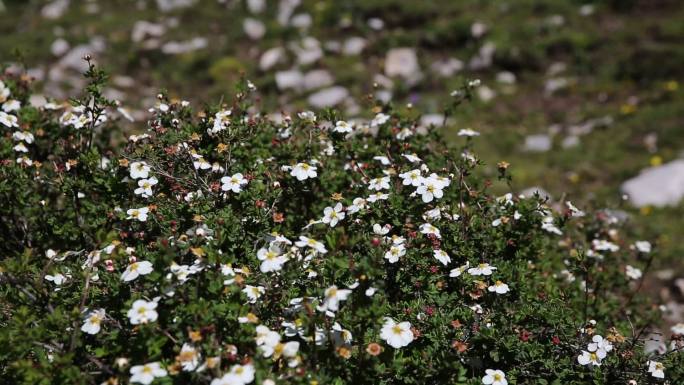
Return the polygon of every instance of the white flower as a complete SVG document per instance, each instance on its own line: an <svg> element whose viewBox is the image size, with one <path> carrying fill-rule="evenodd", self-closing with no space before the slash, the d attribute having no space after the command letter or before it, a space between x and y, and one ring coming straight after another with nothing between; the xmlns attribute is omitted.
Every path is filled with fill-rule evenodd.
<svg viewBox="0 0 684 385"><path fill-rule="evenodd" d="M592 338L592 343L589 343L587 349L590 352L596 352L600 359L603 359L613 348L612 344L601 336L599 335L594 335Z"/></svg>
<svg viewBox="0 0 684 385"><path fill-rule="evenodd" d="M371 122L371 126L375 127L383 124L387 122L390 118L390 116L379 112Z"/></svg>
<svg viewBox="0 0 684 385"><path fill-rule="evenodd" d="M353 339L352 334L349 330L345 329L337 322L335 322L331 330L331 338L336 346L340 346L347 345L351 343Z"/></svg>
<svg viewBox="0 0 684 385"><path fill-rule="evenodd" d="M339 220L344 219L345 215L342 204L338 202L333 209L333 207L326 207L324 210L324 216L322 222L330 225L330 227L335 227Z"/></svg>
<svg viewBox="0 0 684 385"><path fill-rule="evenodd" d="M181 349L180 353L178 357L178 361L180 362L181 366L184 371L194 371L199 366L201 355L197 348L190 344L184 343Z"/></svg>
<svg viewBox="0 0 684 385"><path fill-rule="evenodd" d="M684 335L684 323L679 323L671 327L671 329L672 333L682 335Z"/></svg>
<svg viewBox="0 0 684 385"><path fill-rule="evenodd" d="M272 331L267 327L263 325L258 325L256 328L257 335L255 341L257 346L275 346L280 342L281 338L280 334L274 331Z"/></svg>
<svg viewBox="0 0 684 385"><path fill-rule="evenodd" d="M206 170L212 168L212 166L202 155L196 154L192 154L192 157L197 159L193 161L193 167L197 170Z"/></svg>
<svg viewBox="0 0 684 385"><path fill-rule="evenodd" d="M407 346L409 344L414 340L414 336L411 330L411 324L408 322L402 322L398 323L387 316L381 330L380 337L384 340L391 346L396 349Z"/></svg>
<svg viewBox="0 0 684 385"><path fill-rule="evenodd" d="M449 276L452 277L458 277L470 267L469 262L466 263L466 264L459 267L451 270Z"/></svg>
<svg viewBox="0 0 684 385"><path fill-rule="evenodd" d="M327 249L325 248L324 244L313 239L305 236L300 236L299 238L300 240L295 243L296 246L301 247L309 247L314 249L320 253L323 254L327 253Z"/></svg>
<svg viewBox="0 0 684 385"><path fill-rule="evenodd" d="M29 144L33 143L34 139L34 135L31 133L27 131L15 131L12 136L15 141L23 141Z"/></svg>
<svg viewBox="0 0 684 385"><path fill-rule="evenodd" d="M433 235L438 238L441 239L441 234L439 229L428 223L423 223L419 228L420 232L427 235L429 234Z"/></svg>
<svg viewBox="0 0 684 385"><path fill-rule="evenodd" d="M351 133L352 131L352 125L345 121L337 121L333 131L339 133Z"/></svg>
<svg viewBox="0 0 684 385"><path fill-rule="evenodd" d="M296 177L300 182L309 178L313 178L317 177L316 167L312 166L307 163L298 163L291 169L290 175Z"/></svg>
<svg viewBox="0 0 684 385"><path fill-rule="evenodd" d="M594 239L592 242L592 247L593 245L594 250L601 251L608 251L615 252L619 250L619 246L609 241L603 240Z"/></svg>
<svg viewBox="0 0 684 385"><path fill-rule="evenodd" d="M434 257L442 263L442 264L446 266L447 264L451 262L450 256L444 251L442 250L434 250Z"/></svg>
<svg viewBox="0 0 684 385"><path fill-rule="evenodd" d="M242 187L248 183L248 180L244 178L241 173L236 173L230 177L226 176L222 177L221 180L222 185L221 188L224 191L231 191L235 193L239 193L242 191Z"/></svg>
<svg viewBox="0 0 684 385"><path fill-rule="evenodd" d="M159 181L154 177L150 177L152 178L138 180L138 188L133 191L137 195L141 195L144 197L151 197L153 194L152 190L152 186L156 185Z"/></svg>
<svg viewBox="0 0 684 385"><path fill-rule="evenodd" d="M625 269L625 273L627 277L633 280L637 280L641 278L643 274L641 270L630 265L626 265Z"/></svg>
<svg viewBox="0 0 684 385"><path fill-rule="evenodd" d="M152 264L148 261L143 261L137 262L137 261L130 264L126 269L122 275L121 278L124 282L128 282L133 280L139 277L137 276L150 274L154 270Z"/></svg>
<svg viewBox="0 0 684 385"><path fill-rule="evenodd" d="M548 216L542 217L542 221L541 228L546 231L552 233L559 235L562 235L562 231L555 225L553 216Z"/></svg>
<svg viewBox="0 0 684 385"><path fill-rule="evenodd" d="M648 367L648 371L651 375L652 377L659 378L664 378L665 376L664 372L665 368L663 364L659 362L649 360L647 363Z"/></svg>
<svg viewBox="0 0 684 385"><path fill-rule="evenodd" d="M340 301L348 300L347 299L352 292L352 291L348 289L339 289L334 285L325 290L324 295L324 300L322 304L318 309L322 311L329 310L334 312L338 310Z"/></svg>
<svg viewBox="0 0 684 385"><path fill-rule="evenodd" d="M25 144L21 142L19 143L13 147L13 150L17 152L22 152L26 153L28 152L28 148L24 145Z"/></svg>
<svg viewBox="0 0 684 385"><path fill-rule="evenodd" d="M637 250L642 253L650 253L652 249L650 242L646 241L636 241L634 245Z"/></svg>
<svg viewBox="0 0 684 385"><path fill-rule="evenodd" d="M225 130L231 122L230 119L232 113L231 109L225 110L218 111L215 115L213 121L213 126L206 131L213 136L219 132Z"/></svg>
<svg viewBox="0 0 684 385"><path fill-rule="evenodd" d="M380 200L387 200L389 196L389 194L377 192L379 193L371 194L370 194L368 198L366 200L371 203L373 203Z"/></svg>
<svg viewBox="0 0 684 385"><path fill-rule="evenodd" d="M493 271L497 269L496 267L491 266L487 263L480 263L475 267L468 269L468 273L475 276L483 275L487 276L491 275Z"/></svg>
<svg viewBox="0 0 684 385"><path fill-rule="evenodd" d="M480 133L469 128L464 128L466 129L460 129L457 134L459 136L466 136L471 137L478 136L481 134Z"/></svg>
<svg viewBox="0 0 684 385"><path fill-rule="evenodd" d="M571 201L566 201L565 203L572 217L582 217L586 215L587 214L583 211L574 206Z"/></svg>
<svg viewBox="0 0 684 385"><path fill-rule="evenodd" d="M134 179L144 179L148 178L151 168L144 162L134 162L130 164L130 177Z"/></svg>
<svg viewBox="0 0 684 385"><path fill-rule="evenodd" d="M431 178L422 178L422 183L416 191L420 196L424 203L432 202L433 199L438 199L444 196L444 191L441 190L445 187L439 182Z"/></svg>
<svg viewBox="0 0 684 385"><path fill-rule="evenodd" d="M497 280L494 284L494 285L489 286L488 289L490 292L494 292L498 294L504 294L508 292L509 292L509 286L501 281Z"/></svg>
<svg viewBox="0 0 684 385"><path fill-rule="evenodd" d="M105 309L99 309L89 313L85 318L84 323L81 328L81 331L93 335L98 333L101 329L101 323L104 319L105 315Z"/></svg>
<svg viewBox="0 0 684 385"><path fill-rule="evenodd" d="M147 216L149 211L149 207L140 207L142 208L134 209L128 209L127 211L127 215L128 215L127 219L136 219L142 222L144 222L147 220Z"/></svg>
<svg viewBox="0 0 684 385"><path fill-rule="evenodd" d="M67 281L68 277L60 273L57 273L53 275L45 275L44 279L53 282L56 286L60 286ZM60 290L61 289L57 288L56 291Z"/></svg>
<svg viewBox="0 0 684 385"><path fill-rule="evenodd" d="M227 373L222 376L223 377L213 379L210 384L211 385L243 385L243 384L237 376L231 373Z"/></svg>
<svg viewBox="0 0 684 385"><path fill-rule="evenodd" d="M265 292L265 288L261 286L258 286L246 285L242 292L246 294L248 298L248 302L251 303L256 303L256 302Z"/></svg>
<svg viewBox="0 0 684 385"><path fill-rule="evenodd" d="M127 312L127 316L129 317L131 324L135 325L140 324L145 324L149 322L153 322L157 320L158 316L156 309L158 305L157 302L153 301L150 302L140 299L133 302L131 309Z"/></svg>
<svg viewBox="0 0 684 385"><path fill-rule="evenodd" d="M239 384L249 384L254 380L255 372L254 366L251 364L247 364L245 365L234 365L230 370L230 374L234 375L236 379L240 381Z"/></svg>
<svg viewBox="0 0 684 385"><path fill-rule="evenodd" d="M422 181L421 171L419 169L415 169L398 175L402 180L402 184L406 186L406 185L410 185L414 187L417 187L421 185Z"/></svg>
<svg viewBox="0 0 684 385"><path fill-rule="evenodd" d="M265 273L269 272L278 271L282 269L283 264L287 261L287 257L285 255L281 255L281 249L275 244L271 244L268 249L262 247L257 253L257 258L262 262L260 267L260 271Z"/></svg>
<svg viewBox="0 0 684 385"><path fill-rule="evenodd" d="M508 383L505 377L505 373L503 371L499 370L488 369L485 371L486 375L482 379L482 383L486 385L507 385Z"/></svg>
<svg viewBox="0 0 684 385"><path fill-rule="evenodd" d="M7 112L0 111L0 123L10 128L17 127L18 127L18 120L16 116L5 113Z"/></svg>
<svg viewBox="0 0 684 385"><path fill-rule="evenodd" d="M143 365L139 365L131 367L130 372L131 375L130 380L131 383L138 383L148 385L153 382L154 378L159 378L167 376L167 371L162 368L158 362L154 362Z"/></svg>
<svg viewBox="0 0 684 385"><path fill-rule="evenodd" d="M4 103L2 107L3 111L8 112L16 111L20 109L21 108L21 104L22 103L17 100L9 100Z"/></svg>
<svg viewBox="0 0 684 385"><path fill-rule="evenodd" d="M391 225L387 224L381 226L380 224L376 223L372 226L374 234L381 236L383 236L387 234L390 230L391 229Z"/></svg>
<svg viewBox="0 0 684 385"><path fill-rule="evenodd" d="M390 189L390 184L389 186L390 178L391 177L380 177L372 179L371 179L368 186L369 190L373 190L380 191L384 189Z"/></svg>
<svg viewBox="0 0 684 385"><path fill-rule="evenodd" d="M347 207L347 211L351 214L357 213L358 212L362 209L366 208L366 200L362 198L358 197L353 200L352 205L351 205Z"/></svg>
<svg viewBox="0 0 684 385"><path fill-rule="evenodd" d="M384 156L374 156L373 159L379 161L382 165L386 166L391 164L391 163L388 157Z"/></svg>
<svg viewBox="0 0 684 385"><path fill-rule="evenodd" d="M578 363L582 365L595 366L600 366L601 364L601 359L596 352L594 352L582 351L582 352L577 358Z"/></svg>
<svg viewBox="0 0 684 385"><path fill-rule="evenodd" d="M389 251L386 252L384 258L388 260L390 264L391 263L396 263L399 259L401 257L405 255L406 254L406 250L403 244L396 244L398 245L393 245L391 246Z"/></svg>
<svg viewBox="0 0 684 385"><path fill-rule="evenodd" d="M314 112L310 111L303 111L299 113L298 112L298 117L303 120L308 121L312 123L316 122L317 118Z"/></svg>
<svg viewBox="0 0 684 385"><path fill-rule="evenodd" d="M418 163L422 161L416 154L402 154L402 156L406 158L409 162L414 163Z"/></svg>

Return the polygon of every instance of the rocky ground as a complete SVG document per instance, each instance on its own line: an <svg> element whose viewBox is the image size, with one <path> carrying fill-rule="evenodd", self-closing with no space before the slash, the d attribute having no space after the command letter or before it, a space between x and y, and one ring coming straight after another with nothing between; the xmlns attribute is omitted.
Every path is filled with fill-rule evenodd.
<svg viewBox="0 0 684 385"><path fill-rule="evenodd" d="M398 108L421 111L423 124L448 131L457 142L459 129L470 128L481 133L478 155L487 163L486 176L495 177L497 162L504 160L512 164L515 190L537 189L554 201L572 200L583 206L606 207L632 223L633 233L654 243L658 258L639 267L648 271L645 287L670 308L670 322L682 321L684 290L682 223L684 187L684 134L683 60L684 6L679 0L608 1L534 0L488 2L440 0L433 1L373 0L356 1L258 0L160 0L20 1L0 0L0 56L10 71L23 71L35 78L44 95L31 101L36 104L72 95L83 86L84 54L90 54L112 73L108 97L119 100L130 115L129 129L135 131L156 101L155 95L163 88L173 97L188 99L194 103L213 102L232 92L232 85L242 72L258 87L264 109L275 115L311 108L340 107L349 117L369 115L366 107L355 102L361 94L404 103ZM450 92L467 79L482 79L474 99L446 121L440 111L450 101Z"/></svg>

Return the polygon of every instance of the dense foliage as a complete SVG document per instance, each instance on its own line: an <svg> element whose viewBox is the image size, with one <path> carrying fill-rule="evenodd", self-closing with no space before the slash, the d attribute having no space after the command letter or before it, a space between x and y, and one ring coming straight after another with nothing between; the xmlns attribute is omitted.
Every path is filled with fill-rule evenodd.
<svg viewBox="0 0 684 385"><path fill-rule="evenodd" d="M639 265L648 266L654 255L649 242L628 240L619 228L620 222L610 211L583 212L568 201L549 204L538 197L507 194L496 198L489 191L491 182L472 176L480 163L471 148L478 132L460 129L461 147L447 148L438 131L417 125L415 116L403 116L389 104L370 101L372 120L347 122L335 111L303 112L277 120L259 113L249 97L254 85L243 80L233 101L195 112L187 101L168 100L161 94L143 135L130 135L122 146L117 144L116 118L126 113L99 93L106 76L91 64L85 96L68 104L50 103L39 108L29 105L30 85L27 78L6 76L1 83L0 214L2 261L0 265L0 378L11 384L87 383L308 384L470 384L543 383L566 384L682 381L684 374L679 327L664 351L647 353L643 348L646 329L659 318L658 309L647 306L637 293L643 279ZM452 94L451 114L477 84L472 82ZM500 181L508 181L508 163L498 164Z"/></svg>

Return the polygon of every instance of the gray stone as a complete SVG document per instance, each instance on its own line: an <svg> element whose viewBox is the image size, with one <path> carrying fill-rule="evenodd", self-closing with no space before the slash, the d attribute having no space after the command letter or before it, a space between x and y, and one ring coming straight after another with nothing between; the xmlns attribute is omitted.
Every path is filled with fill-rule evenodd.
<svg viewBox="0 0 684 385"><path fill-rule="evenodd" d="M284 58L285 52L284 47L274 47L264 52L261 57L259 62L259 66L262 71L267 71L278 63Z"/></svg>
<svg viewBox="0 0 684 385"><path fill-rule="evenodd" d="M255 40L259 40L264 36L266 32L266 28L264 24L260 21L256 19L250 18L245 18L243 22L243 29L245 33L250 39Z"/></svg>
<svg viewBox="0 0 684 385"><path fill-rule="evenodd" d="M390 77L397 76L407 79L414 78L416 74L420 73L420 69L415 49L411 48L396 48L391 50L386 54L385 65L385 74Z"/></svg>
<svg viewBox="0 0 684 385"><path fill-rule="evenodd" d="M332 76L329 71L320 69L307 72L304 76L303 81L303 85L305 90L311 90L320 88L330 86L335 82Z"/></svg>
<svg viewBox="0 0 684 385"><path fill-rule="evenodd" d="M334 86L332 87L326 88L312 94L308 98L308 103L313 107L318 108L331 107L341 103L350 95L347 89L341 86Z"/></svg>
<svg viewBox="0 0 684 385"><path fill-rule="evenodd" d="M552 143L551 139L548 135L544 134L537 134L535 135L530 135L525 138L524 149L529 152L545 152L550 150Z"/></svg>
<svg viewBox="0 0 684 385"><path fill-rule="evenodd" d="M684 160L679 159L663 165L646 169L634 178L628 180L622 184L621 189L629 197L629 201L636 207L641 207L650 205L658 207L671 206L678 204L684 196Z"/></svg>

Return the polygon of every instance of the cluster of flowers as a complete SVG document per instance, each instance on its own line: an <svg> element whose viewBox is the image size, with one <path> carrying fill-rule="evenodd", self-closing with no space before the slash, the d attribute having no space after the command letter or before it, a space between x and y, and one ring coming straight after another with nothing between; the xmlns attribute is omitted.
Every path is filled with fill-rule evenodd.
<svg viewBox="0 0 684 385"><path fill-rule="evenodd" d="M95 242L67 251L45 250L49 262L40 278L51 282L53 304L68 297L81 297L79 318L67 324L86 348L81 351L84 356L110 342L134 339L148 349L117 349L117 357L103 352L108 377L104 385L124 381L146 385L172 375L218 385L274 384L316 379L334 372L338 380L350 374L337 370L334 361L368 353L356 370L388 375L393 360L400 360L417 373L427 373L438 361L423 365L433 353L471 370L482 384L507 385L508 381L525 381L527 373L516 369L515 360L484 359L486 366L469 366L470 358L493 355L509 330L521 330L518 313L530 312L529 302L545 310L545 288L534 286L552 283L558 267L568 267L560 274L570 282L575 261L554 262L536 248L546 244L577 252L572 233L555 214L564 209L565 220L587 216L570 202L553 208L538 199L510 193L495 198L462 180L479 161L466 145L454 166L421 147L423 139L414 123L403 121L377 109L372 119L347 122L334 115L304 111L277 124L255 114L224 108L200 116L200 123L190 122L189 103L160 101L152 110L149 132L131 136L117 164L99 166L102 178L111 178L100 191L116 191L104 204L107 221ZM581 352L568 358L570 365L600 366L615 348L608 338L586 333L593 338ZM612 231L597 231L584 253L588 262L598 264L619 251L622 244ZM105 114L94 118L82 107L68 108L58 120L61 127L74 131L106 122ZM534 345L539 355L577 347L566 341ZM0 115L0 123L14 131L20 124L12 108ZM664 364L650 359L645 370L655 377L664 378ZM34 138L27 128L11 135L19 144L31 144ZM627 265L619 270L632 280L642 278L640 269ZM589 281L566 292L583 298L591 289ZM642 240L631 247L641 256L651 252L651 245ZM471 140L479 134L466 128L457 134ZM525 329L515 343L532 343ZM449 339L453 349L441 353ZM10 96L3 84L0 97ZM526 274L540 279L515 279ZM534 331L544 333L548 324ZM455 372L444 377L454 381Z"/></svg>

